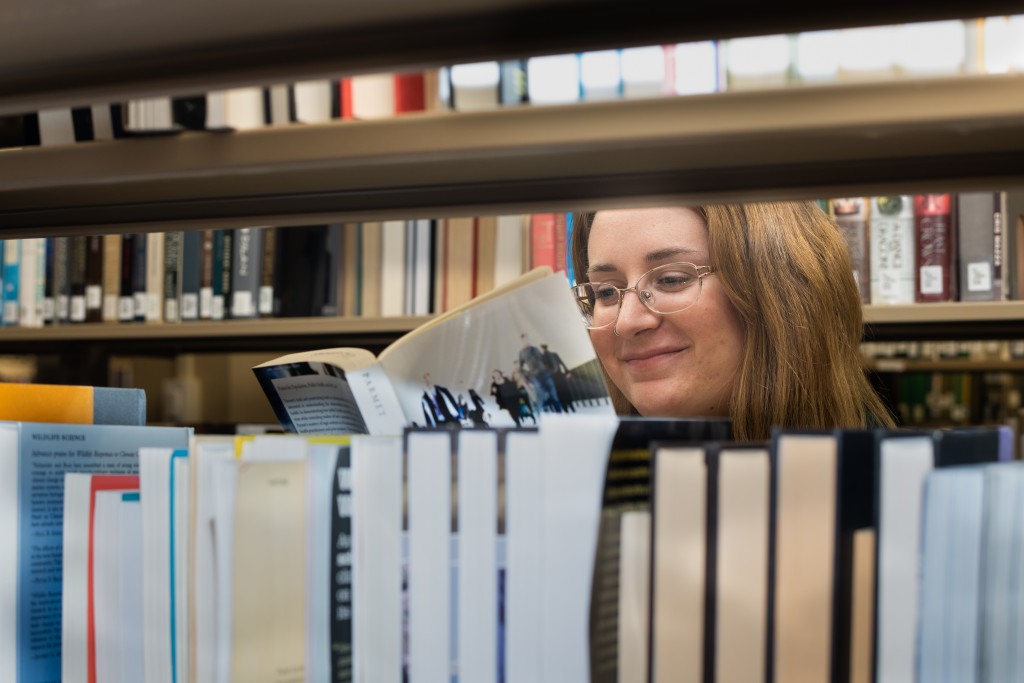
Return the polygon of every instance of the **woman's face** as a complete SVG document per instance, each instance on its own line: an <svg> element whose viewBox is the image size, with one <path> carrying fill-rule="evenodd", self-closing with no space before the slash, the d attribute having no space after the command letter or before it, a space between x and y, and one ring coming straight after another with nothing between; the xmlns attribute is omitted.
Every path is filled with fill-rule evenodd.
<svg viewBox="0 0 1024 683"><path fill-rule="evenodd" d="M715 273L704 277L701 294L696 303L682 311L664 315L649 310L632 291L625 294L616 324L590 331L596 352L612 380L642 416L671 417L728 416L730 397L741 359L744 330L737 311L726 296ZM701 267L709 265L707 226L697 211L677 207L599 211L593 221L588 246L589 280L609 282L621 288L634 286L642 275L658 265L675 262L689 262Z"/></svg>

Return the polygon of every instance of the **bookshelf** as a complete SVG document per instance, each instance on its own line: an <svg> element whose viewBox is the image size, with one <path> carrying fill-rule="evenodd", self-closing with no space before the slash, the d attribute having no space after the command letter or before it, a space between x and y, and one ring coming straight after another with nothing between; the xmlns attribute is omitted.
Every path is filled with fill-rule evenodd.
<svg viewBox="0 0 1024 683"><path fill-rule="evenodd" d="M188 0L170 6L150 1L128 3L58 0L41 7L30 0L12 0L0 16L5 41L0 50L0 114L142 96L186 93L199 88L214 88L333 73L347 73L581 50L864 25L1007 14L1019 11L1019 3L1003 0L981 0L975 3L929 2L890 3L872 0L845 5L804 1L775 3L769 8L738 2L722 2L667 9L655 0L640 0L626 4L618 0L443 0L424 4L414 0L327 2L320 0L297 0L285 6L271 0L228 0L216 3Z"/></svg>
<svg viewBox="0 0 1024 683"><path fill-rule="evenodd" d="M811 198L900 192L984 189L1022 181L1019 159L1024 151L1024 74L793 88L700 96L506 109L475 113L431 112L375 121L347 121L225 134L202 133L11 151L0 154L0 219L5 237L103 230L123 231L194 225L237 225L259 221L282 225L321 220L413 218L434 212L446 215L541 210L633 203Z"/></svg>
<svg viewBox="0 0 1024 683"><path fill-rule="evenodd" d="M318 222L546 210L666 202L812 198L901 192L984 189L1023 182L1024 74L1008 74L719 93L715 95L508 109L473 113L434 112L380 121L350 121L233 133L202 133L0 151L0 237L14 237L229 227L260 222L283 226ZM1008 13L1019 9L1014 2L863 4L845 7L788 2L757 12L727 4L665 14L644 1L627 12L614 0L582 4L568 0L445 0L430 5L358 2L340 8L304 0L283 11L271 3L186 3L173 10L146 3L120 7L62 1L52 8L63 22L28 10L0 15L10 39L0 49L0 113L294 78L608 47ZM58 328L0 330L0 352L67 351L78 345L155 354L189 350L272 350L350 344L380 347L420 323L420 318L324 318L148 325L75 325ZM867 306L867 339L1008 338L1024 333L1024 301L989 305ZM93 31L82 31L74 19L83 19Z"/></svg>

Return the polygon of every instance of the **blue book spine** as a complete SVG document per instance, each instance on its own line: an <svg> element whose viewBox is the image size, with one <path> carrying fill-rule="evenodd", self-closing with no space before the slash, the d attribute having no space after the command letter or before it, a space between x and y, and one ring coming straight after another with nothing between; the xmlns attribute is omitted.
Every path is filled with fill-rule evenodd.
<svg viewBox="0 0 1024 683"><path fill-rule="evenodd" d="M3 267L3 325L10 326L18 325L19 321L20 271L20 239L5 240Z"/></svg>

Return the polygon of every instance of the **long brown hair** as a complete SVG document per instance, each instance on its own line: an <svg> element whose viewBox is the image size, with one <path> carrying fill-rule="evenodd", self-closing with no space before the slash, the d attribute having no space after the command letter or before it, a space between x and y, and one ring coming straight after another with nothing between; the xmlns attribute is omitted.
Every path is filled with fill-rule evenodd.
<svg viewBox="0 0 1024 683"><path fill-rule="evenodd" d="M862 307L846 242L834 221L814 202L769 202L695 207L707 223L710 261L727 295L738 312L746 330L742 358L730 403L735 438L746 440L767 440L773 427L820 429L839 427L894 426L894 419L864 374L859 346L863 335ZM594 213L574 214L571 252L576 281L585 281L588 268L587 248ZM638 412L605 375L613 403L620 415Z"/></svg>

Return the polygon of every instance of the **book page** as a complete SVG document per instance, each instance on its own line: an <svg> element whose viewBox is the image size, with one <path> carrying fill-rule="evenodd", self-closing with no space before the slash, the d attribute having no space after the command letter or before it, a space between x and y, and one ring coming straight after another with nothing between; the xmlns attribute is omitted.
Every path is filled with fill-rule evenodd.
<svg viewBox="0 0 1024 683"><path fill-rule="evenodd" d="M377 363L388 379L406 420L406 426L534 426L542 412L614 414L589 335L581 320L565 276L538 269L497 292L488 294L415 330L382 352ZM357 377L370 376L371 371L356 371ZM353 387L360 383L352 378Z"/></svg>
<svg viewBox="0 0 1024 683"><path fill-rule="evenodd" d="M349 384L347 373L371 365L376 359L368 350L356 348L333 348L286 355L256 366L253 370L269 400L277 418L286 431L300 433L366 433L367 428Z"/></svg>

